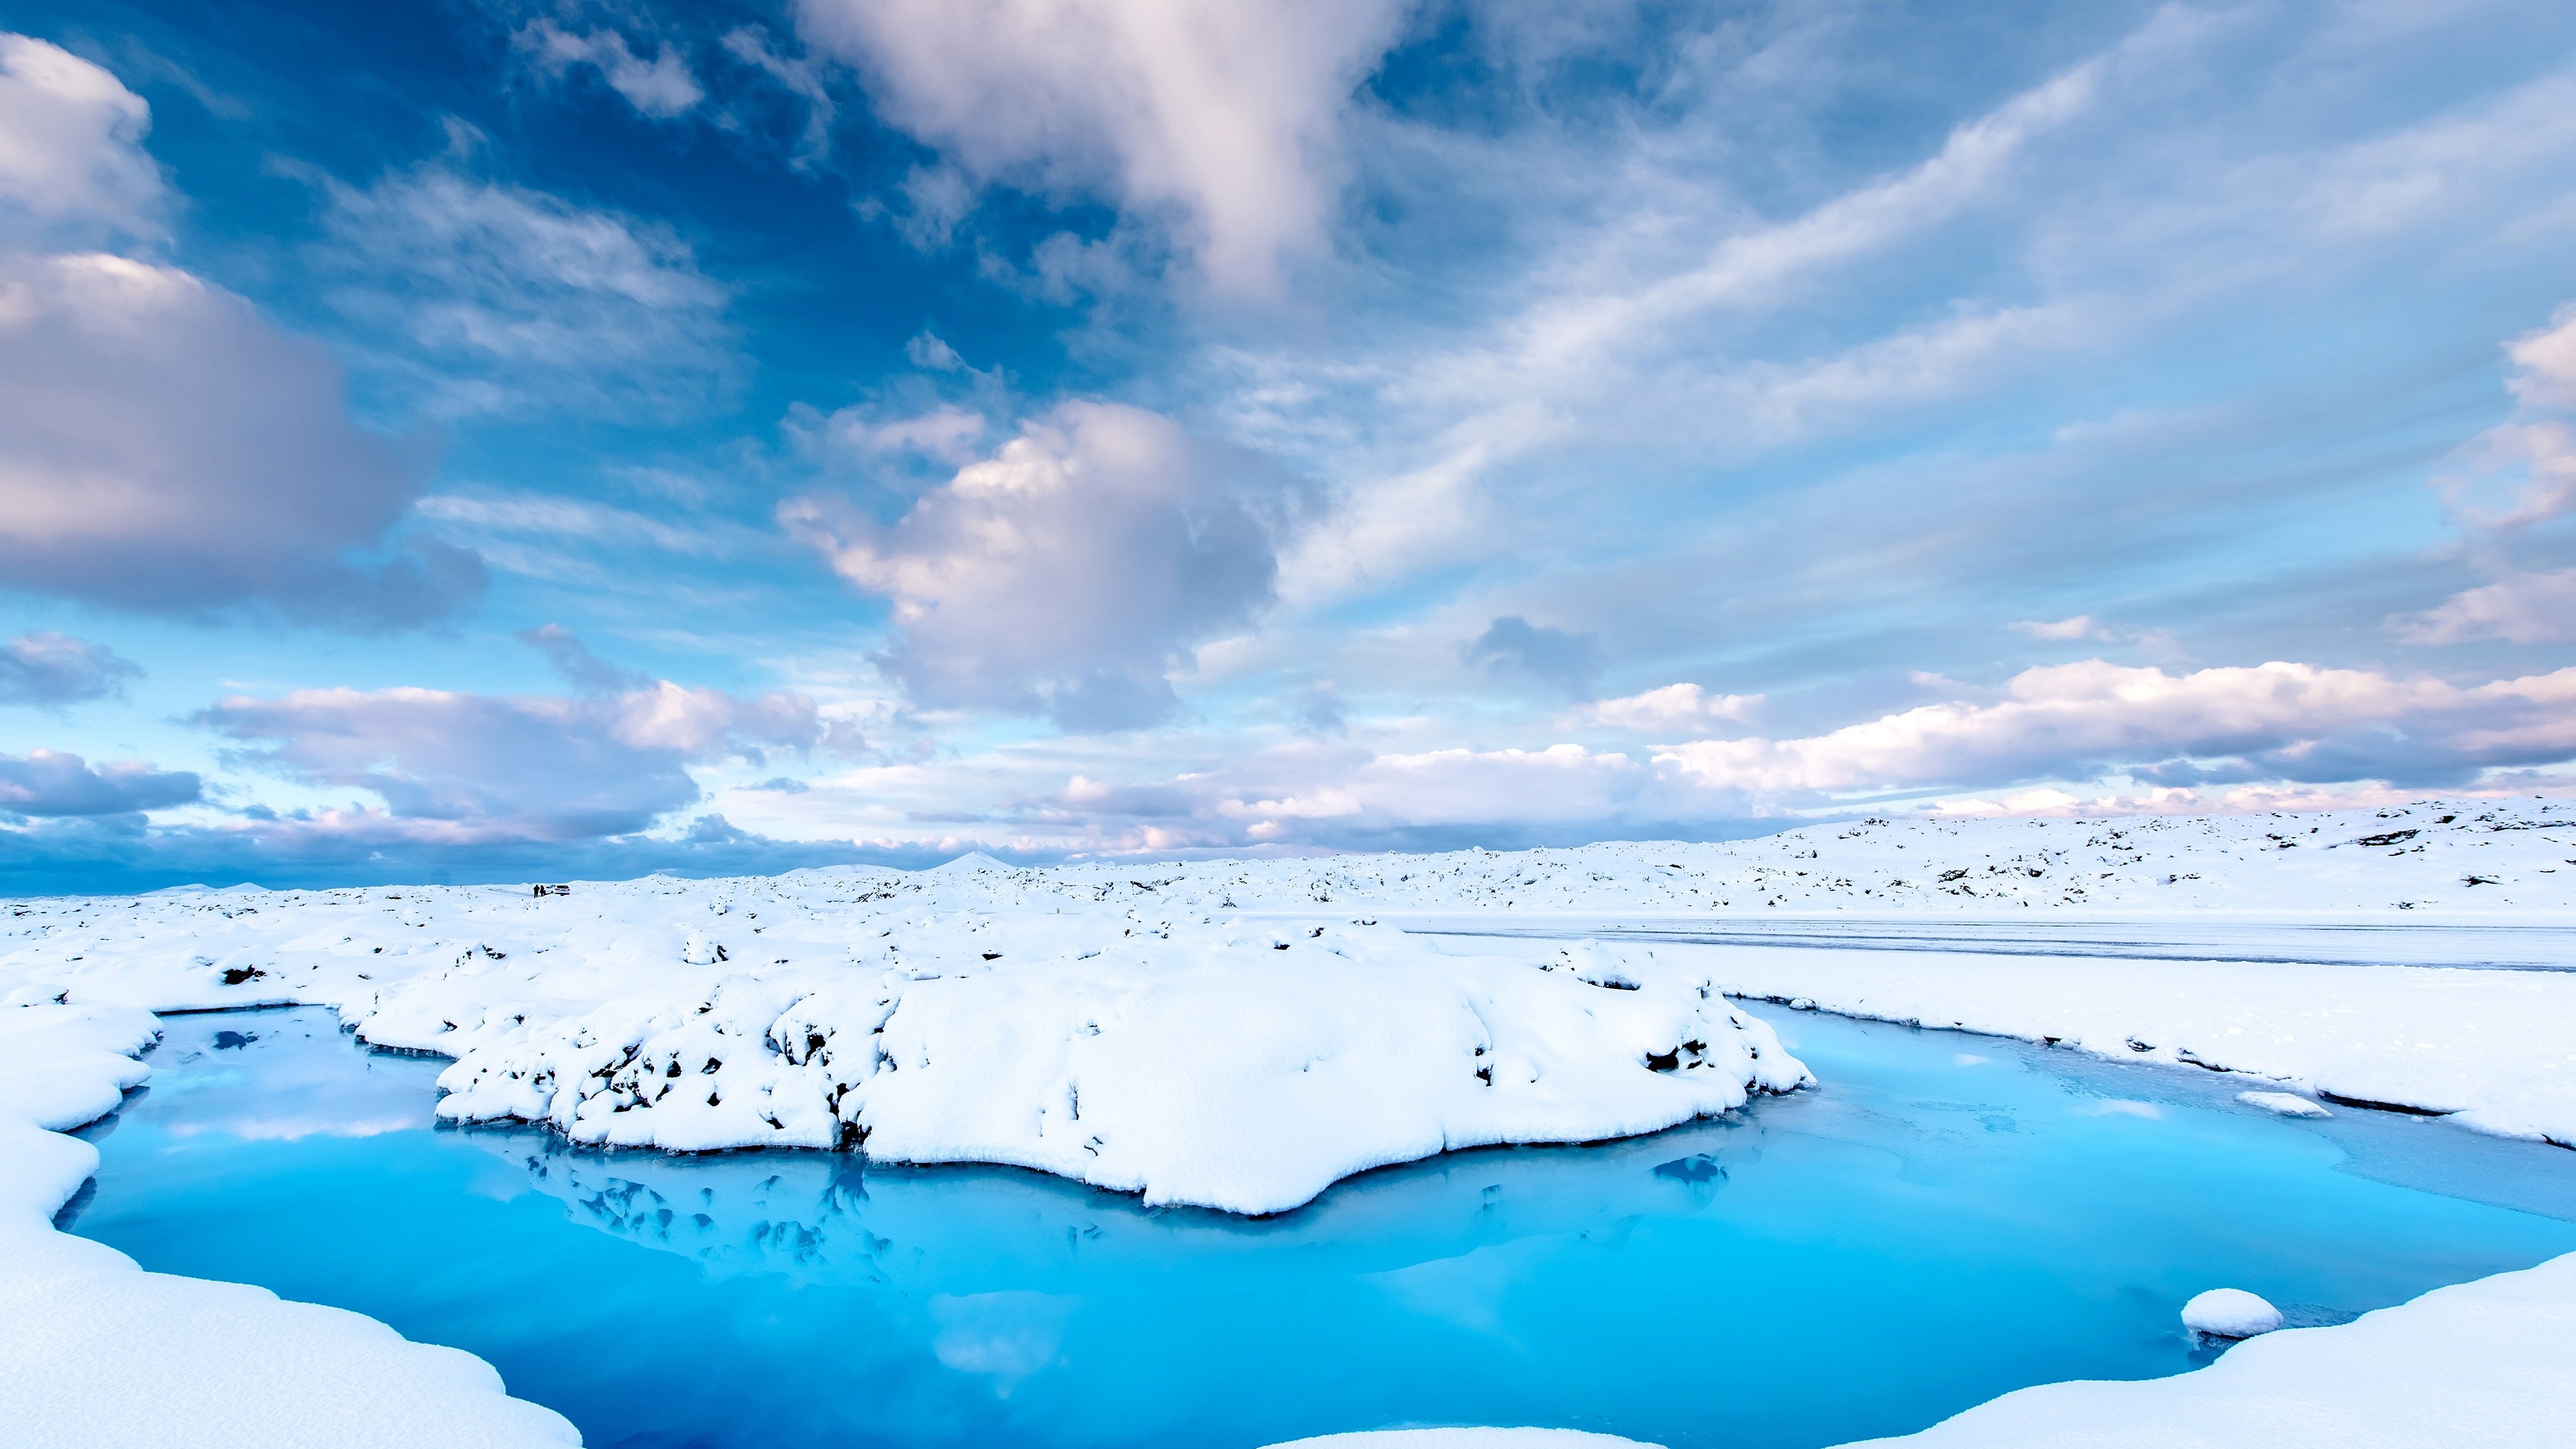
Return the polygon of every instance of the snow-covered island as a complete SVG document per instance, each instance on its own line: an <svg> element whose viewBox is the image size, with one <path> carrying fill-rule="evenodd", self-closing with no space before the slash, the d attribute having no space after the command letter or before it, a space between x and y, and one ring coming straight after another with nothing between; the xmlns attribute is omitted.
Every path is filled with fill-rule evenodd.
<svg viewBox="0 0 2576 1449"><path fill-rule="evenodd" d="M1568 850L1017 868L974 855L929 872L840 867L767 878L269 892L248 888L10 902L0 922L0 989L10 1064L0 1079L7 1352L13 1364L69 1364L60 1323L116 1324L243 1290L157 1277L48 1226L95 1158L58 1131L101 1115L142 1076L153 1011L324 1004L373 1045L447 1055L442 1117L539 1121L582 1143L669 1148L856 1148L884 1161L1018 1164L1163 1201L1260 1214L1294 1209L1348 1174L1477 1144L1587 1141L1653 1131L1807 1083L1807 1071L1735 997L2026 1037L2134 1061L2239 1073L2272 1111L2325 1102L2404 1108L2488 1132L2576 1144L2576 957L2576 810L2540 801L2214 819L1891 821L1828 824L1732 844L1608 844ZM228 1335L342 1338L312 1383L357 1371L455 1408L460 1443L566 1443L569 1427L433 1350L337 1331L306 1306L228 1297ZM232 1395L275 1405L305 1398L247 1353L178 1370L156 1413ZM101 1377L19 1375L0 1395L0 1421L64 1426L117 1390ZM332 1410L260 1442L369 1442L362 1412ZM2290 1330L2232 1352L2221 1368L2333 1351L2268 1347L2344 1330ZM1938 1431L1945 1443L2013 1442L1999 1408ZM2573 1300L2562 1264L2515 1294Z"/></svg>

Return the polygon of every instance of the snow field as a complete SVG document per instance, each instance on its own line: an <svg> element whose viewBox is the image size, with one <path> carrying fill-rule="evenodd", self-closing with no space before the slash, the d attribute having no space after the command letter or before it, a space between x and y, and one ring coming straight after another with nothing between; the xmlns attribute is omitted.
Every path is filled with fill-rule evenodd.
<svg viewBox="0 0 2576 1449"><path fill-rule="evenodd" d="M1723 992L1853 1015L2008 1036L2079 1049L2112 1058L2246 1074L2334 1100L2439 1114L2474 1130L2576 1146L2576 973L2239 962L2204 962L1664 945L1658 957L1711 973Z"/></svg>
<svg viewBox="0 0 2576 1449"><path fill-rule="evenodd" d="M0 922L0 1352L0 1423L37 1425L29 1442L124 1442L569 1444L568 1424L506 1397L488 1366L354 1317L240 1287L144 1274L117 1253L52 1231L50 1216L96 1165L94 1151L53 1131L110 1111L159 1010L298 1002L334 1006L371 1043L448 1055L446 1116L543 1121L581 1142L696 1150L753 1145L861 1146L886 1161L1016 1163L1165 1201L1264 1213L1296 1206L1349 1172L1479 1143L1587 1140L1653 1130L1807 1080L1763 1024L1728 1007L1729 994L2058 1043L2121 1059L2239 1072L2295 1091L2247 1094L2282 1112L2310 1097L2431 1112L2484 1131L2576 1144L2576 973L2266 962L1583 943L1403 935L1379 920L1397 911L1567 929L1577 915L1733 922L1804 910L1879 922L2089 920L2106 911L2219 924L2254 913L2407 928L2428 959L2483 960L2474 927L2512 925L2536 941L2576 920L2576 813L2556 804L2425 803L2402 809L2212 819L1859 822L1722 845L1608 844L1561 851L1014 868L976 857L920 874L852 867L753 880L576 884L569 895L485 887L266 892L248 888L12 902ZM2435 1294L2337 1328L2276 1332L2233 1349L2213 1368L2154 1383L2057 1385L2013 1394L1909 1440L1927 1445L2575 1443L2576 1257ZM1381 1441L1425 1448L1597 1442L1531 1430L1453 1431Z"/></svg>

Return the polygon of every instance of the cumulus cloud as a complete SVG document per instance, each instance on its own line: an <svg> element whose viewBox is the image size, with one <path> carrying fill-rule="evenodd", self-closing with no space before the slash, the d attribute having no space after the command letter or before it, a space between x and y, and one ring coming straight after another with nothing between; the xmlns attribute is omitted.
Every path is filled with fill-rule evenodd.
<svg viewBox="0 0 2576 1449"><path fill-rule="evenodd" d="M0 259L0 577L10 587L128 608L182 612L263 600L298 618L377 627L413 623L448 612L480 590L481 566L469 552L423 542L371 562L354 554L380 546L421 487L418 462L346 417L339 366L317 345L270 327L245 301L178 269L92 253Z"/></svg>
<svg viewBox="0 0 2576 1449"><path fill-rule="evenodd" d="M370 341L377 366L401 377L431 411L449 415L520 412L532 406L575 405L623 410L696 410L736 375L732 333L723 316L731 292L699 271L689 244L665 226L470 175L448 160L387 175L363 189L326 181L325 239L313 255L328 279L328 298Z"/></svg>
<svg viewBox="0 0 2576 1449"><path fill-rule="evenodd" d="M27 243L46 239L94 244L103 234L156 235L166 200L160 169L141 145L149 124L149 106L106 70L50 44L21 35L0 33L0 237Z"/></svg>
<svg viewBox="0 0 2576 1449"><path fill-rule="evenodd" d="M1585 711L1594 722L1610 728L1646 733L1676 735L1703 730L1721 722L1744 722L1763 701L1763 695L1709 695L1696 683L1682 682L1626 697L1596 701Z"/></svg>
<svg viewBox="0 0 2576 1449"><path fill-rule="evenodd" d="M339 366L320 346L273 328L244 300L179 268L101 251L44 251L22 236L18 250L0 251L0 580L11 588L128 608L185 612L262 602L294 617L369 628L413 623L451 611L481 587L480 564L463 551L429 544L386 547L388 535L420 488L420 461L349 421ZM144 230L161 201L158 169L140 145L149 112L106 71L39 41L0 36L0 209L99 234Z"/></svg>
<svg viewBox="0 0 2576 1449"><path fill-rule="evenodd" d="M141 668L105 647L54 631L30 631L0 645L0 704L55 706L107 697L120 693L127 681L141 676Z"/></svg>
<svg viewBox="0 0 2576 1449"><path fill-rule="evenodd" d="M2174 784L2234 776L2305 781L2382 778L2424 783L2457 782L2486 767L2550 762L2576 755L2576 668L2464 688L2436 679L2282 662L2174 674L2095 661L2029 669L2011 679L1994 701L1931 704L1808 738L1707 740L1672 747L1655 757L1702 786L1774 800L1832 792L1931 786L1981 786L2162 769Z"/></svg>
<svg viewBox="0 0 2576 1449"><path fill-rule="evenodd" d="M232 696L197 714L194 722L245 745L236 758L311 785L368 790L385 801L386 812L347 811L333 827L451 843L485 840L572 840L632 833L702 797L686 766L738 756L758 763L769 749L841 748L849 744L803 695L778 692L747 699L717 690L657 681L622 692L571 698L533 695L498 696L415 688L306 690L271 699Z"/></svg>
<svg viewBox="0 0 2576 1449"><path fill-rule="evenodd" d="M90 766L80 755L39 748L26 755L0 755L0 813L39 817L80 817L122 814L167 808L196 801L202 792L199 777L191 772L161 771L138 760Z"/></svg>
<svg viewBox="0 0 2576 1449"><path fill-rule="evenodd" d="M1520 676L1542 681L1579 698L1604 665L1595 635L1571 632L1544 625L1533 625L1520 615L1496 616L1482 634L1462 647L1464 662L1499 675Z"/></svg>
<svg viewBox="0 0 2576 1449"><path fill-rule="evenodd" d="M539 18L517 32L515 43L536 70L551 78L559 78L577 65L592 68L636 109L650 116L666 119L684 113L699 103L705 94L679 48L656 45L650 60L636 54L623 34L613 29L570 31L550 19Z"/></svg>
<svg viewBox="0 0 2576 1449"><path fill-rule="evenodd" d="M1337 122L1355 87L1393 40L1407 6L1399 0L1276 0L1181 8L1150 0L801 0L798 27L809 43L860 68L878 112L978 177L1041 191L1098 192L1130 208L1171 213L1184 244L1214 284L1233 290L1266 289L1283 254L1319 246L1342 172Z"/></svg>
<svg viewBox="0 0 2576 1449"><path fill-rule="evenodd" d="M1203 444L1160 415L1119 405L1073 402L1023 426L1020 435L919 498L899 521L882 525L846 502L816 496L782 507L782 524L826 555L843 578L891 601L896 642L877 662L923 706L1042 713L1073 732L1133 727L1166 718L1179 704L1167 678L1203 640L1252 618L1274 595L1276 535L1293 524L1302 495L1255 460Z"/></svg>

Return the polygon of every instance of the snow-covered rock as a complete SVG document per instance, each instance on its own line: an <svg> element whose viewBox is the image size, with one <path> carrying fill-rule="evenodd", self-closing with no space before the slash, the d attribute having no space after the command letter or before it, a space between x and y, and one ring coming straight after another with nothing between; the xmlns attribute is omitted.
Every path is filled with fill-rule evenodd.
<svg viewBox="0 0 2576 1449"><path fill-rule="evenodd" d="M0 1007L0 1365L0 1438L24 1449L90 1449L102 1445L260 1446L264 1449L358 1449L432 1444L475 1449L532 1449L579 1444L574 1427L550 1410L510 1398L490 1365L457 1350L408 1342L383 1324L343 1310L281 1300L261 1288L144 1272L121 1252L55 1230L51 1218L97 1167L96 1149L60 1132L105 1114L149 1072L135 1057L158 1033L151 1017L133 1009L41 1003Z"/></svg>
<svg viewBox="0 0 2576 1449"><path fill-rule="evenodd" d="M2201 1292L2186 1303L2180 1314L2184 1326L2194 1333L2223 1338L2244 1339L2274 1331L2282 1326L2283 1316L2270 1302L2249 1291L2229 1287Z"/></svg>

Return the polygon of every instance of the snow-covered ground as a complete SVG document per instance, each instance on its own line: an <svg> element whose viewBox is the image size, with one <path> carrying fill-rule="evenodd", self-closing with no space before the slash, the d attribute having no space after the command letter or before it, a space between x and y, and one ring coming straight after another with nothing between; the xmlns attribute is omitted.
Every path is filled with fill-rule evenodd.
<svg viewBox="0 0 2576 1449"><path fill-rule="evenodd" d="M810 871L773 879L575 885L568 896L491 888L200 894L19 904L0 975L11 999L117 1003L159 1009L273 1001L331 1004L370 1043L455 1056L440 1112L460 1122L522 1117L589 1143L692 1149L859 1146L883 1161L1019 1164L1166 1201L1263 1214L1299 1206L1347 1174L1476 1144L1593 1140L1659 1130L1807 1080L1765 1025L1732 1009L1704 975L1640 951L1581 942L1448 943L1339 913L1268 923L1102 898L1086 886L972 865L932 872Z"/></svg>
<svg viewBox="0 0 2576 1449"><path fill-rule="evenodd" d="M2125 1059L2245 1073L2247 1088L2440 1113L2487 1131L2576 1143L2576 811L2539 801L2203 820L1863 822L1720 845L1610 844L1556 851L1015 868L975 856L926 873L850 867L740 880L278 892L245 889L11 902L0 917L0 993L12 1031L85 1043L58 1060L21 1053L5 1149L14 1251L2 1293L45 1293L54 1322L97 1293L99 1323L126 1322L121 1288L44 1289L65 1253L42 1220L87 1171L84 1146L40 1131L107 1110L155 1011L292 1002L329 1005L372 1043L449 1055L444 1115L545 1121L579 1141L675 1148L856 1145L891 1161L1017 1163L1168 1201L1263 1213L1297 1206L1346 1174L1470 1144L1593 1139L1648 1131L1800 1085L1806 1073L1728 994L2052 1041ZM389 1337L366 1352L497 1423L525 1406ZM233 1311L249 1334L303 1334L298 1306Z"/></svg>

